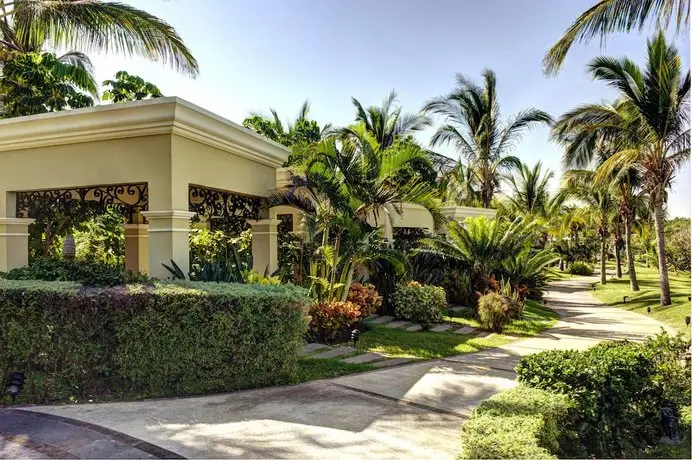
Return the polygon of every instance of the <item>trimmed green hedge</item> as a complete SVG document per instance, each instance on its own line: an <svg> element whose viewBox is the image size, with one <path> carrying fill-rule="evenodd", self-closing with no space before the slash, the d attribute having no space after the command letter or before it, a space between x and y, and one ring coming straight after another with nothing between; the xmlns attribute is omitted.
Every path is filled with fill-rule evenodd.
<svg viewBox="0 0 692 460"><path fill-rule="evenodd" d="M571 404L565 396L522 386L517 387L494 396L480 404L474 411L471 417L464 425L462 431L462 451L461 458L474 459L512 458L555 459L560 447L559 441L567 435L561 431L562 422L569 416Z"/></svg>
<svg viewBox="0 0 692 460"><path fill-rule="evenodd" d="M22 371L28 378L18 401L27 403L190 394L233 390L287 383L295 375L297 353L307 326L307 305L310 301L307 290L291 285L269 286L175 281L97 289L83 287L71 282L21 281L0 279L0 368L5 372Z"/></svg>

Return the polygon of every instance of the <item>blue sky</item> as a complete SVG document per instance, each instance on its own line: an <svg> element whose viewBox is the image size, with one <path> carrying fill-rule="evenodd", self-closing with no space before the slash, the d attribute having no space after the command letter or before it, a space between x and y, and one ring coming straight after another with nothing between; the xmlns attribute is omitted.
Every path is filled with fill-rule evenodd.
<svg viewBox="0 0 692 460"><path fill-rule="evenodd" d="M581 103L612 99L615 93L585 75L585 64L596 55L627 56L644 64L646 37L652 33L611 36L602 50L598 39L587 45L575 45L558 77L545 78L541 71L541 58L569 24L596 0L539 0L521 1L505 0L465 1L443 0L353 0L349 1L287 0L238 1L234 0L141 0L128 2L160 17L176 28L200 63L200 76L194 81L159 65L121 56L92 56L99 81L111 77L118 70L125 69L157 84L165 95L176 95L239 123L252 111L268 112L270 105L285 119L293 118L306 97L311 103L311 116L320 122L343 126L353 121L354 111L350 101L352 95L366 105L379 104L389 91L395 88L405 111L417 111L427 99L448 92L454 85L454 74L458 72L480 79L482 68L492 68L497 74L500 105L505 117L531 106L543 109L555 117ZM527 134L515 152L525 162L532 164L539 160L559 174L561 150L549 141L549 129L539 128ZM678 176L668 204L670 216L690 216L690 172L688 164ZM685 65L689 69L690 40L688 31L674 38ZM426 146L433 130L429 130L417 136ZM441 152L456 158L451 148L437 148Z"/></svg>

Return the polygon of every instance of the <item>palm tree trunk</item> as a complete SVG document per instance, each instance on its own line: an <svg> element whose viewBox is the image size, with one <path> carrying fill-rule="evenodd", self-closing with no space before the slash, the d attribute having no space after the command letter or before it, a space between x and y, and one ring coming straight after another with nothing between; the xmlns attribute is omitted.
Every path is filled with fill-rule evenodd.
<svg viewBox="0 0 692 460"><path fill-rule="evenodd" d="M622 268L621 251L619 247L620 246L617 237L614 240L614 248L616 263L616 277L618 278L622 278Z"/></svg>
<svg viewBox="0 0 692 460"><path fill-rule="evenodd" d="M601 259L600 263L601 277L601 284L604 285L606 284L606 236L602 234L601 238L601 242L600 255Z"/></svg>
<svg viewBox="0 0 692 460"><path fill-rule="evenodd" d="M631 239L632 235L631 228L631 216L627 215L625 217L625 245L628 269L628 273L630 281L630 286L632 291L635 292L640 290L639 288L635 270L634 257L632 249Z"/></svg>
<svg viewBox="0 0 692 460"><path fill-rule="evenodd" d="M662 201L659 199L654 201L654 222L656 234L660 284L661 293L660 302L661 306L666 306L671 304L670 291L665 245L664 224L663 205Z"/></svg>

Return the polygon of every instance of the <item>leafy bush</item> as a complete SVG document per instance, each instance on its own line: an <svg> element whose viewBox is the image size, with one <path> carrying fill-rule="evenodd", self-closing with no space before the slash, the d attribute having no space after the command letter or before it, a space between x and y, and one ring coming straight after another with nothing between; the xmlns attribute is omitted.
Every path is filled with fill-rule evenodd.
<svg viewBox="0 0 692 460"><path fill-rule="evenodd" d="M510 280L515 289L527 290L527 297L534 299L538 299L542 298L543 292L548 284L549 278L547 267L558 259L557 255L550 251L542 250L537 252L531 251L525 251L513 257L509 257L503 261L501 270L499 272L501 277Z"/></svg>
<svg viewBox="0 0 692 460"><path fill-rule="evenodd" d="M374 285L370 284L362 284L357 282L351 284L347 300L359 306L362 318L368 317L377 311L382 304L382 298L378 293Z"/></svg>
<svg viewBox="0 0 692 460"><path fill-rule="evenodd" d="M591 276L594 272L593 268L589 265L583 262L575 262L570 265L569 270L568 270L570 274L580 276Z"/></svg>
<svg viewBox="0 0 692 460"><path fill-rule="evenodd" d="M447 304L446 295L444 289L438 286L424 285L413 281L405 285L399 286L393 295L393 302L396 316L410 320L420 324L424 327L428 327L431 324L441 322L447 309Z"/></svg>
<svg viewBox="0 0 692 460"><path fill-rule="evenodd" d="M360 307L352 302L330 301L326 301L320 303L312 304L309 309L310 322L309 326L310 330L317 334L318 338L325 342L334 339L336 333L358 321L362 318Z"/></svg>
<svg viewBox="0 0 692 460"><path fill-rule="evenodd" d="M462 431L462 458L555 458L554 454L559 453L560 440L566 436L562 429L564 422L568 419L571 405L566 396L541 390L520 386L494 396L480 404L474 411L469 421L464 424Z"/></svg>
<svg viewBox="0 0 692 460"><path fill-rule="evenodd" d="M515 289L510 282L503 279L501 279L499 292L505 299L508 303L509 308L508 311L508 315L510 319L520 319L522 315L524 308L526 295L528 294L528 288L523 289L521 288Z"/></svg>
<svg viewBox="0 0 692 460"><path fill-rule="evenodd" d="M574 426L579 436L579 444L586 454L579 456L620 457L640 452L647 444L654 445L663 434L660 422L660 411L665 401L671 401L678 407L689 403L690 395L689 362L682 364L681 359L690 343L680 336L671 337L664 333L641 344L626 342L608 342L597 345L585 351L549 351L523 358L517 367L518 381L534 387L566 394L576 404Z"/></svg>
<svg viewBox="0 0 692 460"><path fill-rule="evenodd" d="M665 226L666 250L668 264L676 271L690 271L691 267L691 261L690 254L691 250L690 235L690 218L676 218L666 222Z"/></svg>
<svg viewBox="0 0 692 460"><path fill-rule="evenodd" d="M512 309L519 307L511 305L509 299L497 293L491 292L480 297L479 301L478 312L479 323L483 329L497 332L501 332L504 327L510 322L513 315Z"/></svg>
<svg viewBox="0 0 692 460"><path fill-rule="evenodd" d="M281 279L277 276L265 276L256 272L252 270L246 270L243 274L244 279L246 283L250 284L269 285L277 285L281 283Z"/></svg>
<svg viewBox="0 0 692 460"><path fill-rule="evenodd" d="M455 268L449 268L446 272L441 284L444 289L449 302L458 305L466 306L476 310L478 299L474 288L471 276L467 273Z"/></svg>
<svg viewBox="0 0 692 460"><path fill-rule="evenodd" d="M28 378L18 401L25 403L40 403L121 397L166 396L224 391L278 384L289 382L295 370L297 354L307 327L306 305L310 300L305 289L289 285L269 286L184 282L158 282L152 285L134 285L111 288L82 288L74 282L60 282L0 280L0 368L5 372L23 371Z"/></svg>
<svg viewBox="0 0 692 460"><path fill-rule="evenodd" d="M28 266L11 270L6 275L6 279L17 280L71 281L80 283L85 286L114 286L129 283L146 282L149 278L145 275L125 270L118 266L103 263L64 259L42 258L38 259Z"/></svg>

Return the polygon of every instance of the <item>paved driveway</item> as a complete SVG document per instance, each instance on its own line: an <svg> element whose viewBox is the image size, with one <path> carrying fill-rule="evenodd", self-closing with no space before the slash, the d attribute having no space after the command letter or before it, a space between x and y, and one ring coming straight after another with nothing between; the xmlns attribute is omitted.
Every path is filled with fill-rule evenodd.
<svg viewBox="0 0 692 460"><path fill-rule="evenodd" d="M379 370L367 373L287 387L281 387L212 396L101 404L35 407L31 410L68 417L116 430L186 457L225 458L455 458L460 448L459 433L462 422L479 402L493 394L515 385L513 368L521 356L549 349L585 348L605 339L629 338L639 340L660 330L661 324L645 316L601 305L587 291L594 278L565 281L553 284L545 299L562 317L554 327L537 336L488 351Z"/></svg>

